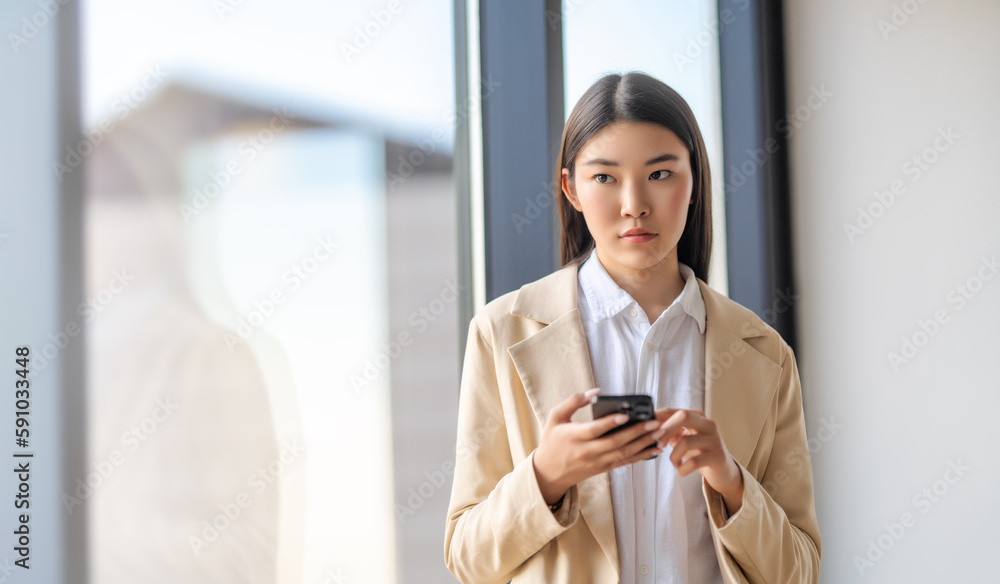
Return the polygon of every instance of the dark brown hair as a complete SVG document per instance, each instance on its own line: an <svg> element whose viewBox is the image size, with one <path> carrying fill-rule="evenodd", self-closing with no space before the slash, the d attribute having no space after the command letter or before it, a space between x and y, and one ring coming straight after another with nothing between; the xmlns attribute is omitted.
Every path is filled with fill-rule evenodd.
<svg viewBox="0 0 1000 584"><path fill-rule="evenodd" d="M568 169L570 181L574 178L576 157L585 144L606 126L619 121L646 122L660 125L672 131L688 149L693 176L692 203L689 207L685 227L677 246L678 261L691 267L697 277L707 282L712 240L711 193L711 178L706 148L699 127L687 102L675 91L663 82L640 72L630 72L623 75L615 74L606 75L593 84L579 100L568 118L562 136L556 178L561 228L561 259L563 265L584 261L594 247L594 241L585 223L582 213L576 210L561 191L562 168Z"/></svg>

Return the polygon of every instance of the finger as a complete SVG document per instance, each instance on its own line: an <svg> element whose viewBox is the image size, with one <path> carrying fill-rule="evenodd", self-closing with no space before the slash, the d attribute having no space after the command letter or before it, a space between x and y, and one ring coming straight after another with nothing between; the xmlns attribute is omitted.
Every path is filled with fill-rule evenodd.
<svg viewBox="0 0 1000 584"><path fill-rule="evenodd" d="M565 423L569 422L572 415L580 408L590 403L591 399L600 392L600 388L594 388L584 392L575 393L554 407L550 412L548 418L547 423L552 424Z"/></svg>
<svg viewBox="0 0 1000 584"><path fill-rule="evenodd" d="M651 449L657 449L661 451L666 450L658 444L658 430L650 433L642 435L624 446L620 449L627 458L631 458Z"/></svg>
<svg viewBox="0 0 1000 584"><path fill-rule="evenodd" d="M585 440L590 440L601 437L606 433L626 423L629 419L628 415L623 413L619 413L601 417L592 422L581 424L580 431L580 439Z"/></svg>
<svg viewBox="0 0 1000 584"><path fill-rule="evenodd" d="M663 452L663 449L654 447L650 448L646 448L629 457L618 459L611 468L615 468L638 462L645 460L650 460L655 458Z"/></svg>
<svg viewBox="0 0 1000 584"><path fill-rule="evenodd" d="M718 446L718 442L713 436L707 435L693 434L681 438L673 445L673 449L670 455L670 459L676 467L695 454L709 451Z"/></svg>
<svg viewBox="0 0 1000 584"><path fill-rule="evenodd" d="M664 445L672 448L676 447L677 442L684 436L692 435L696 435L697 433L694 429L690 429L685 427L682 427L680 432L675 433L671 436L667 436L663 441Z"/></svg>
<svg viewBox="0 0 1000 584"><path fill-rule="evenodd" d="M674 449L707 448L715 447L721 444L721 440L717 434L701 434L689 429L682 429L681 433L663 441L665 445Z"/></svg>
<svg viewBox="0 0 1000 584"><path fill-rule="evenodd" d="M709 466L713 463L715 458L712 452L704 452L690 458L680 465L677 469L680 476L685 476L701 468Z"/></svg>
<svg viewBox="0 0 1000 584"><path fill-rule="evenodd" d="M717 427L715 422L705 417L700 411L692 410L685 410L681 409L672 414L662 426L665 430L669 440L672 437L681 434L681 430L685 428L693 430L698 433L717 434Z"/></svg>
<svg viewBox="0 0 1000 584"><path fill-rule="evenodd" d="M659 428L660 424L655 420L649 420L645 422L640 422L614 432L603 438L599 438L599 450L608 451L620 448L644 435L648 436ZM663 435L659 434L647 442L651 442Z"/></svg>
<svg viewBox="0 0 1000 584"><path fill-rule="evenodd" d="M608 453L604 458L599 460L605 470L605 472L618 467L638 462L641 460L648 460L654 458L663 452L663 450L654 446L653 448L644 448L633 454L627 455L620 450L614 450Z"/></svg>
<svg viewBox="0 0 1000 584"><path fill-rule="evenodd" d="M680 410L674 408L662 408L655 411L655 415L656 419L662 423L666 421L672 414Z"/></svg>
<svg viewBox="0 0 1000 584"><path fill-rule="evenodd" d="M603 464L609 464L612 468L626 463L653 457L664 451L656 445L657 438L654 432L647 432L632 440L616 448L599 455L598 461ZM658 452L650 454L646 451L656 449Z"/></svg>

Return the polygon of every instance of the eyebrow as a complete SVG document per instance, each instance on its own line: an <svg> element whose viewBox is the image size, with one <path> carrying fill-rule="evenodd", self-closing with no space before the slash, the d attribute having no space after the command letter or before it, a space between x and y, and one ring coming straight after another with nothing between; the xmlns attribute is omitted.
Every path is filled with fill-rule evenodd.
<svg viewBox="0 0 1000 584"><path fill-rule="evenodd" d="M664 162L676 161L680 158L675 154L665 153L651 159L644 164L648 166ZM620 166L618 162L600 158L596 158L584 162L583 165L598 165L615 167Z"/></svg>

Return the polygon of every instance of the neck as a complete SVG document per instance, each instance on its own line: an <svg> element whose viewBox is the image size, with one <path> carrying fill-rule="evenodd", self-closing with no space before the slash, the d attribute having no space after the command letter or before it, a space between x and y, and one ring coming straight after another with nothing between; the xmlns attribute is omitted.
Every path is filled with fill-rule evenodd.
<svg viewBox="0 0 1000 584"><path fill-rule="evenodd" d="M678 260L675 252L668 255L660 262L649 267L637 268L617 264L608 258L598 248L597 255L602 265L616 284L630 295L645 311L651 322L679 296L684 287L685 283L680 273Z"/></svg>

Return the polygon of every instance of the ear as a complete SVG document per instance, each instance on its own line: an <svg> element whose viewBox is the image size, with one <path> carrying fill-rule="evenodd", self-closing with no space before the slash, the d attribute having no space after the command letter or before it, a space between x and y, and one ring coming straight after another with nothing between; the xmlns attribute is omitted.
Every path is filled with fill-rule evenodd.
<svg viewBox="0 0 1000 584"><path fill-rule="evenodd" d="M562 191L571 204L579 213L583 211L576 194L574 182L569 175L569 170L563 167L561 177L561 187Z"/></svg>

